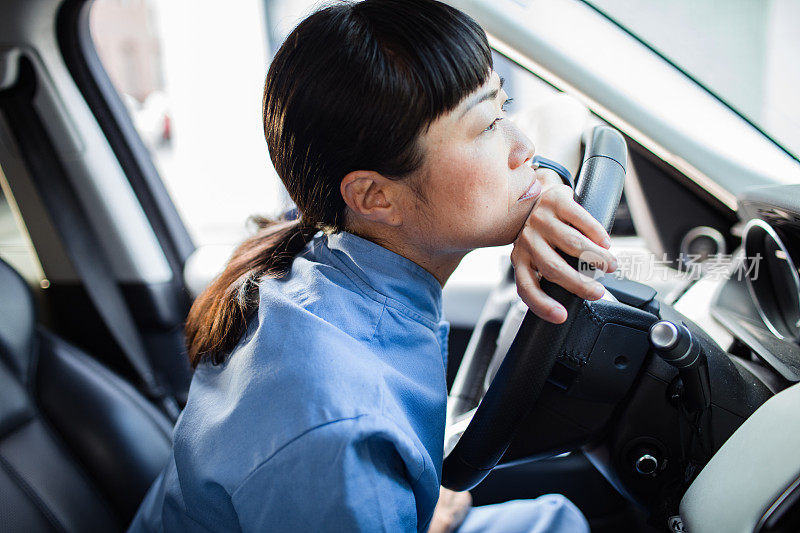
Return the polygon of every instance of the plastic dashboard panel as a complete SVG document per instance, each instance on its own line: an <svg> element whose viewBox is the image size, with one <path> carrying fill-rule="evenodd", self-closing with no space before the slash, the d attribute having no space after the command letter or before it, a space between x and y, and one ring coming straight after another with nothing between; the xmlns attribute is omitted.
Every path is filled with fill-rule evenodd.
<svg viewBox="0 0 800 533"><path fill-rule="evenodd" d="M779 339L768 330L761 320L756 311L744 281L731 278L723 285L713 301L711 309L712 316L729 332L752 350L783 378L791 382L800 382L800 347L793 342Z"/></svg>
<svg viewBox="0 0 800 533"><path fill-rule="evenodd" d="M781 339L771 332L760 317L752 297L748 291L746 280L731 276L714 298L711 307L712 316L727 330L752 350L784 379L791 383L800 382L800 345L793 339L787 338ZM754 219L762 219L779 232L796 264L800 256L800 185L781 185L775 186L753 188L737 198L739 209L737 215L743 223Z"/></svg>
<svg viewBox="0 0 800 533"><path fill-rule="evenodd" d="M746 420L711 459L692 484L681 500L680 513L686 530L695 533L726 531L735 533L773 530L781 516L790 516L789 520L796 521L800 515L797 498L800 484L800 420L797 416L797 407L800 403L800 384L794 384L771 398ZM796 339L779 337L771 333L758 314L756 306L744 280L730 277L712 301L711 311L715 319L785 380L786 385L800 381L800 348ZM753 188L738 198L738 217L744 222L760 218L779 231L788 244L788 251L796 260L800 254L800 184ZM797 530L791 526L779 530Z"/></svg>
<svg viewBox="0 0 800 533"><path fill-rule="evenodd" d="M713 457L697 477L681 500L680 511L686 530L694 533L751 532L760 530L768 514L782 502L800 477L800 420L797 416L797 407L800 403L800 384L791 387L772 397L745 421Z"/></svg>

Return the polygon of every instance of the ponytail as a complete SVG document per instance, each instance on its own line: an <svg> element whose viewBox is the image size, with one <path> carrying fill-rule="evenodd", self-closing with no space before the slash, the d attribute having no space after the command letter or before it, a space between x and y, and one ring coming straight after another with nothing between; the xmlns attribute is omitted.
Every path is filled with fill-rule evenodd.
<svg viewBox="0 0 800 533"><path fill-rule="evenodd" d="M314 236L319 229L300 220L277 221L260 217L254 218L259 228L256 234L244 241L234 252L223 271L195 300L188 315L185 328L189 358L193 368L207 359L214 364L220 364L235 346L247 328L247 317L258 308L258 283L264 277L281 277L288 271L294 258Z"/></svg>

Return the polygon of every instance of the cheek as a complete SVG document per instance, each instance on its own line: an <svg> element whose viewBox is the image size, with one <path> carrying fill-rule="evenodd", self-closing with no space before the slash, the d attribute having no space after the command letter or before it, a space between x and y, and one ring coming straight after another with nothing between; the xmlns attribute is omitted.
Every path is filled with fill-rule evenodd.
<svg viewBox="0 0 800 533"><path fill-rule="evenodd" d="M427 222L439 230L446 228L462 234L467 227L472 234L478 228L485 230L504 224L509 214L509 183L508 154L505 139L498 130L493 137L437 151L433 159L435 171L429 175L429 196L433 218Z"/></svg>
<svg viewBox="0 0 800 533"><path fill-rule="evenodd" d="M505 198L507 190L507 169L501 147L499 142L481 144L463 152L460 157L451 158L448 165L447 179L443 181L441 190L451 201L464 208L471 208L482 207L487 210L501 198Z"/></svg>
<svg viewBox="0 0 800 533"><path fill-rule="evenodd" d="M464 165L459 172L450 175L450 179L440 187L437 197L437 205L441 206L443 212L455 217L472 219L481 218L494 211L498 193L496 184L492 178L491 170L476 166Z"/></svg>

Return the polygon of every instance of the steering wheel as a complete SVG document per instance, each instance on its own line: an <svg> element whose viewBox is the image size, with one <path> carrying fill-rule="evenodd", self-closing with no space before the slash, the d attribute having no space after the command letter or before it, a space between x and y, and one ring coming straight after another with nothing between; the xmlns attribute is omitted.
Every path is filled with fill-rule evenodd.
<svg viewBox="0 0 800 533"><path fill-rule="evenodd" d="M500 461L525 418L536 403L560 353L568 338L584 300L554 283L542 279L541 286L545 292L564 306L568 314L566 321L560 324L552 324L541 319L528 310L506 355L464 431L456 434L457 441L445 450L442 485L453 490L469 490L483 480ZM627 148L623 136L611 127L597 126L591 131L576 186L576 200L610 232L621 197L627 164ZM484 364L478 373L462 367L468 379L457 380L450 396L471 395L478 389L482 390L487 368ZM572 267L577 266L577 258L568 257L568 261Z"/></svg>

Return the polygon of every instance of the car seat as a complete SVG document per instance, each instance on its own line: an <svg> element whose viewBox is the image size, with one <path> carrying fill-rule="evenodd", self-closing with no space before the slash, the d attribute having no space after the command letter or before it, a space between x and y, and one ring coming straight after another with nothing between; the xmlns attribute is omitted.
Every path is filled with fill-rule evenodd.
<svg viewBox="0 0 800 533"><path fill-rule="evenodd" d="M171 445L172 425L164 415L132 386L81 350L37 325L33 296L26 283L8 264L0 260L0 524L3 531L112 531L126 528L148 488L168 459Z"/></svg>

